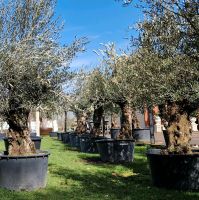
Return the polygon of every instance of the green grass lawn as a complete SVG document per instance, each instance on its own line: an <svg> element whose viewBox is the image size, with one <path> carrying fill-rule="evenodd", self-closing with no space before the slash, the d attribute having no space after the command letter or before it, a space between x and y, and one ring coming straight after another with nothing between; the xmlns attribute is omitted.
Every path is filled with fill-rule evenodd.
<svg viewBox="0 0 199 200"><path fill-rule="evenodd" d="M0 200L32 200L30 199L39 200L74 200L107 200L158 200L194 200L199 199L199 193L178 191L162 189L157 188L152 186L151 183L149 171L145 154L146 147L142 146L137 146L135 150L135 158L133 163L128 165L105 164L100 161L98 154L89 154L81 153L54 139L47 137L43 137L41 150L48 150L52 153L49 158L48 179L46 188L31 192L17 192L0 189ZM3 150L3 142L0 142L0 149Z"/></svg>

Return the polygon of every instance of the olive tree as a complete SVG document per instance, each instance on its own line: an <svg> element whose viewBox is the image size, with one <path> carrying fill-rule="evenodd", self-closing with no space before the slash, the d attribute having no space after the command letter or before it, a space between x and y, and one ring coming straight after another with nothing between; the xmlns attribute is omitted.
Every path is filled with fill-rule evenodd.
<svg viewBox="0 0 199 200"><path fill-rule="evenodd" d="M62 46L58 44L59 33L62 27L60 20L54 17L54 9L56 5L56 0L20 0L16 1L8 0L0 0L0 7L0 88L0 114L9 125L9 135L11 138L9 141L9 155L24 154L30 154L35 152L34 144L31 141L28 129L28 117L31 109L44 109L49 106L52 107L54 102L62 97L62 84L70 78L70 74L67 70L71 61L78 51L82 50L84 41L81 39L77 39L70 45L66 46Z"/></svg>
<svg viewBox="0 0 199 200"><path fill-rule="evenodd" d="M169 139L167 152L172 153L187 153L192 152L189 143L191 136L191 128L189 118L190 114L199 107L199 66L198 62L199 54L198 50L199 38L199 5L198 1L192 0L187 1L175 0L170 1L162 0L157 0L153 1L145 1L145 8L144 10L146 17L142 22L137 25L140 32L140 36L138 42L139 49L136 53L135 59L137 63L137 82L139 85L138 95L150 105L157 104L160 108L160 114L163 120L166 129L165 132Z"/></svg>
<svg viewBox="0 0 199 200"><path fill-rule="evenodd" d="M93 123L93 127L91 133L92 136L95 137L101 134L101 124L105 109L105 106L108 102L108 100L106 96L107 92L107 87L106 82L107 84L106 75L106 74L100 66L94 68L88 75L84 85L84 93L89 101L92 109L93 117L92 116Z"/></svg>
<svg viewBox="0 0 199 200"><path fill-rule="evenodd" d="M73 112L76 116L77 120L77 126L75 130L75 131L77 134L81 134L86 133L87 129L87 121L90 117L90 113L92 112L92 106L89 98L87 94L87 86L88 74L85 72L81 71L77 73L76 74L75 76L70 82L71 91L68 91L66 105L67 105L69 110Z"/></svg>

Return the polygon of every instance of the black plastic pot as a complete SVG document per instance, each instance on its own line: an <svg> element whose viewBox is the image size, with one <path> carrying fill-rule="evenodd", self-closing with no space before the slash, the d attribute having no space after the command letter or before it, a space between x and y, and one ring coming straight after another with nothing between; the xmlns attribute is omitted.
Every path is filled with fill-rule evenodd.
<svg viewBox="0 0 199 200"><path fill-rule="evenodd" d="M80 142L80 151L86 153L97 153L98 151L97 152L97 147L95 141L96 139L91 137L90 135L81 135L83 136L79 136Z"/></svg>
<svg viewBox="0 0 199 200"><path fill-rule="evenodd" d="M52 137L57 137L57 133L59 132L49 132L49 136Z"/></svg>
<svg viewBox="0 0 199 200"><path fill-rule="evenodd" d="M69 136L69 142L71 147L75 147L80 148L80 140L78 134L74 133L70 133Z"/></svg>
<svg viewBox="0 0 199 200"><path fill-rule="evenodd" d="M66 133L62 133L62 142L66 144L69 143L70 139L69 138L69 132L64 132Z"/></svg>
<svg viewBox="0 0 199 200"><path fill-rule="evenodd" d="M2 140L6 137L4 133L0 133L0 140Z"/></svg>
<svg viewBox="0 0 199 200"><path fill-rule="evenodd" d="M57 133L57 139L61 141L62 141L62 134L64 133L58 132Z"/></svg>
<svg viewBox="0 0 199 200"><path fill-rule="evenodd" d="M35 146L35 148L39 150L41 146L41 140L42 138L38 136L31 136L31 140L34 142Z"/></svg>
<svg viewBox="0 0 199 200"><path fill-rule="evenodd" d="M120 140L108 139L104 139L102 140L98 140L96 141L98 150L100 154L102 161L107 162L112 162L116 163L125 162L131 162L133 161L134 149L134 140Z"/></svg>
<svg viewBox="0 0 199 200"><path fill-rule="evenodd" d="M151 142L151 132L149 128L146 128L142 129L133 129L133 135L135 139L136 143L141 144L150 144Z"/></svg>
<svg viewBox="0 0 199 200"><path fill-rule="evenodd" d="M41 146L41 140L42 138L38 136L31 136L31 140L34 142L35 146L36 149L39 150ZM8 151L8 137L6 137L4 138L5 150Z"/></svg>
<svg viewBox="0 0 199 200"><path fill-rule="evenodd" d="M111 128L110 130L111 138L114 139L115 139L119 136L120 132L120 128Z"/></svg>
<svg viewBox="0 0 199 200"><path fill-rule="evenodd" d="M26 156L10 156L2 154L0 154L0 187L5 188L11 190L28 190L28 191L46 187L47 170L48 164L48 159L49 153L46 151L38 151L37 154Z"/></svg>
<svg viewBox="0 0 199 200"><path fill-rule="evenodd" d="M147 153L147 157L149 162L150 169L152 177L152 182L155 186L173 189L184 190L199 190L199 151L192 154L184 155L175 155L177 154L169 155L162 155L160 149L149 149Z"/></svg>
<svg viewBox="0 0 199 200"><path fill-rule="evenodd" d="M163 134L166 146L168 147L169 143L169 136L167 132L167 130L163 130Z"/></svg>
<svg viewBox="0 0 199 200"><path fill-rule="evenodd" d="M30 136L36 136L36 132L32 132L31 131Z"/></svg>

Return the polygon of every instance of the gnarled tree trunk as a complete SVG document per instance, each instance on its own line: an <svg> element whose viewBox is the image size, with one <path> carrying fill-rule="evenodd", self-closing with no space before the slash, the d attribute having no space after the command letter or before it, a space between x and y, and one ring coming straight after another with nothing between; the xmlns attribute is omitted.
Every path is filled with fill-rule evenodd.
<svg viewBox="0 0 199 200"><path fill-rule="evenodd" d="M119 137L124 139L125 138L131 138L132 136L132 129L131 125L132 121L132 111L127 102L122 102L117 104L120 106L121 112L121 132Z"/></svg>
<svg viewBox="0 0 199 200"><path fill-rule="evenodd" d="M168 104L163 107L161 107L160 112L161 113L165 128L166 128L165 133L168 139L167 153L173 153L182 154L191 153L191 148L189 143L191 139L191 125L189 120L189 116L185 109L184 110L185 106L183 103L169 102Z"/></svg>
<svg viewBox="0 0 199 200"><path fill-rule="evenodd" d="M28 129L28 119L30 111L30 110L21 107L20 103L19 105L15 100L9 101L10 105L10 110L5 114L6 116L6 120L9 126L8 137L8 154L11 155L27 155L32 154L36 152L34 143L32 142L30 137L30 133Z"/></svg>
<svg viewBox="0 0 199 200"><path fill-rule="evenodd" d="M111 116L111 128L118 128L119 126L117 121L118 115L115 113L114 112Z"/></svg>
<svg viewBox="0 0 199 200"><path fill-rule="evenodd" d="M82 134L86 133L87 129L86 118L86 114L83 112L78 112L77 114L76 112L77 122L77 126L75 130L76 133L78 134Z"/></svg>
<svg viewBox="0 0 199 200"><path fill-rule="evenodd" d="M103 106L96 106L94 110L93 119L93 128L91 133L93 136L94 137L95 137L101 134L100 125L101 127L101 122L104 111Z"/></svg>

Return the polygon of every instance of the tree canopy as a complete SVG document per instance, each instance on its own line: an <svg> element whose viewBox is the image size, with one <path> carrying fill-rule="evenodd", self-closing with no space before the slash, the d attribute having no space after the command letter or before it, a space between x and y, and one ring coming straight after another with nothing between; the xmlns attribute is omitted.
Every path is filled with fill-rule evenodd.
<svg viewBox="0 0 199 200"><path fill-rule="evenodd" d="M10 109L24 108L28 109L35 108L45 108L46 104L50 104L62 96L62 86L70 77L70 73L68 72L69 64L75 56L77 52L82 51L85 40L83 39L76 39L69 45L62 46L58 43L59 33L62 28L62 22L54 16L54 8L56 4L56 0L20 0L16 1L8 0L1 0L0 5L0 41L1 39L0 49L0 115L8 117Z"/></svg>

